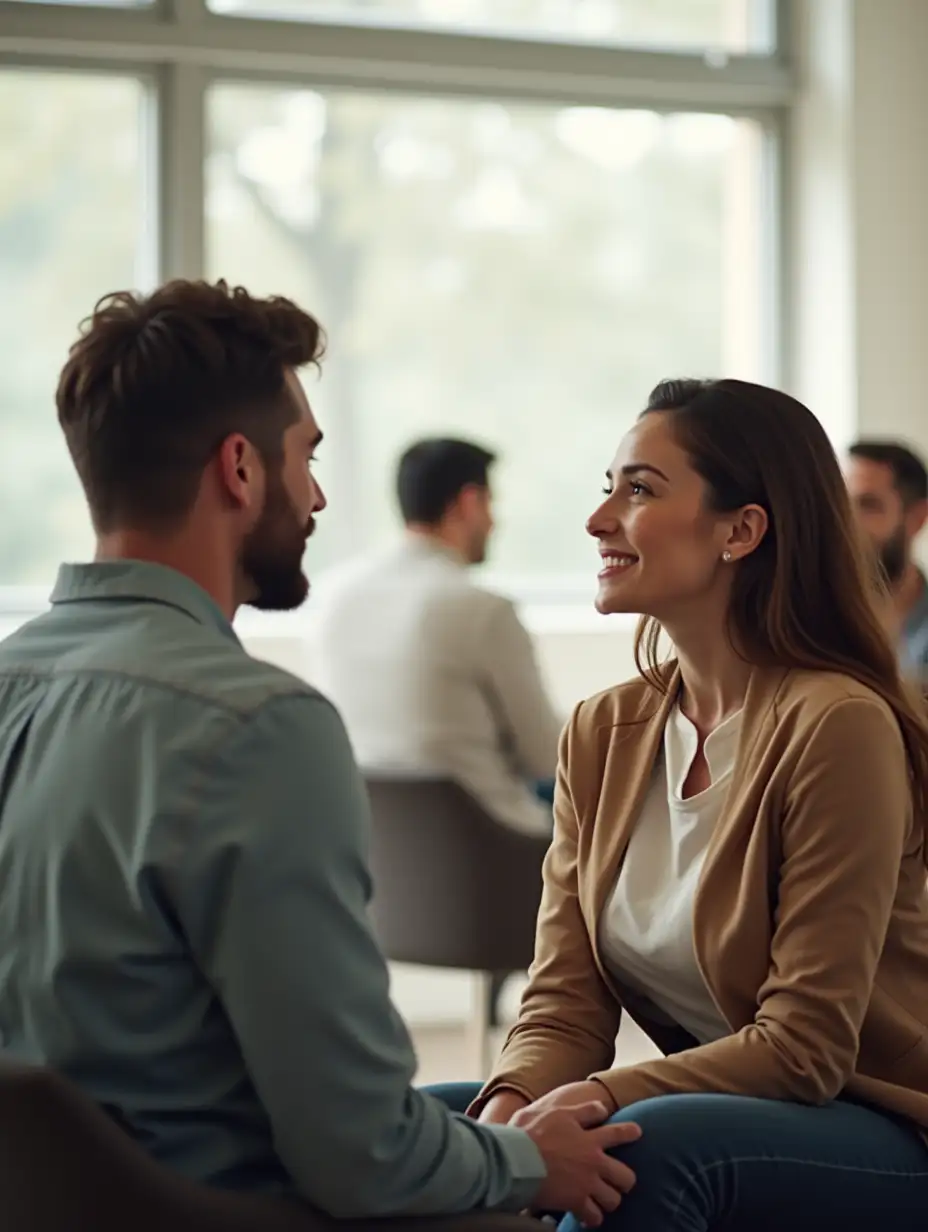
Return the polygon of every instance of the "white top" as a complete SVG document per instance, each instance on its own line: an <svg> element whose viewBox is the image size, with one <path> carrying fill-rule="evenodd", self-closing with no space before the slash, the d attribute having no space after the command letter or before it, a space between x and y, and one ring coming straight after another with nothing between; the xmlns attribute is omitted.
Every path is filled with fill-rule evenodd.
<svg viewBox="0 0 928 1232"><path fill-rule="evenodd" d="M682 789L698 747L698 734L694 725L674 706L664 731L663 756L659 759L638 822L631 837L614 891L600 920L600 943L606 966L617 980L645 996L656 1008L704 1044L732 1033L715 1005L696 962L693 937L694 898L707 849L726 799L734 766L742 713L731 716L706 738L704 749L712 783L706 790L684 801Z"/></svg>
<svg viewBox="0 0 928 1232"><path fill-rule="evenodd" d="M551 807L537 798L529 782L554 777L561 724L548 699L532 642L511 601L474 585L471 571L459 556L422 536L410 535L394 546L333 571L312 593L316 627L312 647L311 679L342 713L358 759L363 768L403 774L448 775L462 784L496 820L516 830L548 837L553 826Z"/></svg>

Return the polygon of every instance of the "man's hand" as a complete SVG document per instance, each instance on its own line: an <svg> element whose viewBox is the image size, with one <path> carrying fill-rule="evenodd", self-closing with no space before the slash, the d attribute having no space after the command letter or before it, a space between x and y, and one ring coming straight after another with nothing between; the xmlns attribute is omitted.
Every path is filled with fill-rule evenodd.
<svg viewBox="0 0 928 1232"><path fill-rule="evenodd" d="M631 1169L608 1155L608 1150L636 1141L642 1132L634 1123L602 1124L608 1114L603 1102L588 1102L579 1106L542 1109L539 1102L515 1114L510 1124L527 1132L541 1153L547 1168L547 1178L535 1198L534 1207L539 1210L571 1213L583 1224L590 1228L600 1227L605 1215L620 1206L622 1198L635 1185L635 1176Z"/></svg>

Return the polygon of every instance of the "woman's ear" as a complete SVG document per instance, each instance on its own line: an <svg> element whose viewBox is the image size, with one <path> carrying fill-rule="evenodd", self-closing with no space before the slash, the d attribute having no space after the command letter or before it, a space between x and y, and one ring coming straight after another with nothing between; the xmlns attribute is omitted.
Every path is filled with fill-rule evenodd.
<svg viewBox="0 0 928 1232"><path fill-rule="evenodd" d="M729 534L724 545L725 559L735 562L746 557L755 551L767 533L769 522L767 513L761 506L752 504L744 507L740 510L730 525Z"/></svg>

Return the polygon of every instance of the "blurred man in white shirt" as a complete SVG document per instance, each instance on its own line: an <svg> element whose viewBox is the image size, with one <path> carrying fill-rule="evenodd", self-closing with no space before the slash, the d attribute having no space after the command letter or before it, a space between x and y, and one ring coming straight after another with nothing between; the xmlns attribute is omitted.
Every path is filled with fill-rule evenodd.
<svg viewBox="0 0 928 1232"><path fill-rule="evenodd" d="M532 643L511 602L474 585L469 570L484 561L493 524L489 474L495 456L472 442L445 438L422 440L405 451L397 471L397 496L406 529L402 541L341 571L319 589L315 681L340 710L363 768L453 777L498 821L522 832L543 835L551 832L550 783L555 771L560 724L545 691Z"/></svg>

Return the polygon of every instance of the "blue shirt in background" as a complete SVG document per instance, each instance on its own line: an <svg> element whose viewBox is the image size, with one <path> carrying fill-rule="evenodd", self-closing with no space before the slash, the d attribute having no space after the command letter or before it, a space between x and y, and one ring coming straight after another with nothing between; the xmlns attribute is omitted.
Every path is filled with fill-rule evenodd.
<svg viewBox="0 0 928 1232"><path fill-rule="evenodd" d="M901 633L901 658L905 671L924 683L928 683L928 581L923 576L921 596L906 618Z"/></svg>

